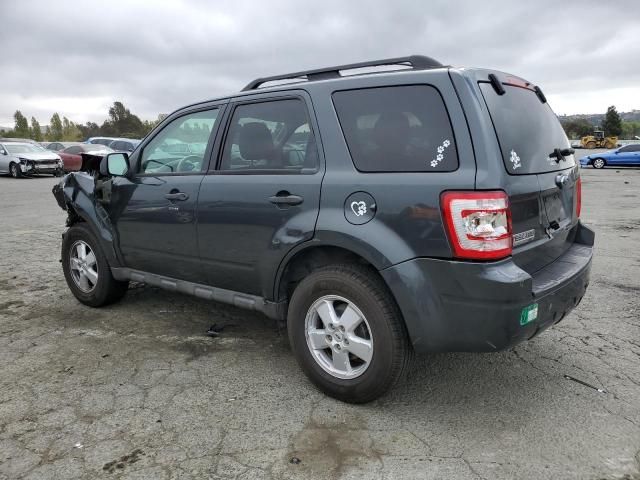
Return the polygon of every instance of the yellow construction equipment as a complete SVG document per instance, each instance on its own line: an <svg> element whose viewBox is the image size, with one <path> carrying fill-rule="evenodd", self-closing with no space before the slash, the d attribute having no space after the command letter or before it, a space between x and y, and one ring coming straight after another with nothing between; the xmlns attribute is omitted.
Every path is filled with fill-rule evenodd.
<svg viewBox="0 0 640 480"><path fill-rule="evenodd" d="M604 148L611 149L617 146L618 137L614 136L604 137L604 131L595 130L593 135L589 135L581 138L581 147L589 149L600 148Z"/></svg>

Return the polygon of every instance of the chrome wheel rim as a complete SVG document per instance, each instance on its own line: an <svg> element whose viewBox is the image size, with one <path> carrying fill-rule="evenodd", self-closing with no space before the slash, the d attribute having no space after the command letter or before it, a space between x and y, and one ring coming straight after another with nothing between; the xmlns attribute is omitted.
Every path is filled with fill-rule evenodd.
<svg viewBox="0 0 640 480"><path fill-rule="evenodd" d="M328 295L320 298L313 303L309 309L305 321L305 335L308 348L317 364L325 371L336 378L345 379L353 379L363 374L369 366L373 357L373 338L370 327L365 317L357 306L345 298L334 295Z"/></svg>
<svg viewBox="0 0 640 480"><path fill-rule="evenodd" d="M70 254L70 270L72 279L78 288L84 293L88 293L95 289L98 281L98 271L97 260L94 252L86 242L79 240L74 243L71 247Z"/></svg>
<svg viewBox="0 0 640 480"><path fill-rule="evenodd" d="M602 168L604 165L604 161L601 159L598 159L594 160L594 167L597 168Z"/></svg>
<svg viewBox="0 0 640 480"><path fill-rule="evenodd" d="M15 178L17 178L18 174L18 168L16 164L12 164L10 168L11 172L11 175Z"/></svg>

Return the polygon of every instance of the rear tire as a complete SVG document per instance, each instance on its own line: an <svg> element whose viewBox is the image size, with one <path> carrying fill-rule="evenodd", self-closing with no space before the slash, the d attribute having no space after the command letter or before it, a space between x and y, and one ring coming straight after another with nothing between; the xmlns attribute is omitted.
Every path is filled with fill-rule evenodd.
<svg viewBox="0 0 640 480"><path fill-rule="evenodd" d="M591 141L587 143L586 146L587 149L595 149L596 147L596 143L592 141Z"/></svg>
<svg viewBox="0 0 640 480"><path fill-rule="evenodd" d="M593 160L592 164L594 168L598 169L602 169L606 165L606 161L604 159L600 158L597 158Z"/></svg>
<svg viewBox="0 0 640 480"><path fill-rule="evenodd" d="M378 398L402 378L411 357L411 348L399 308L384 283L375 271L358 265L343 264L327 266L313 272L298 284L292 296L288 312L288 329L291 346L298 363L311 381L326 394L348 403L365 403Z"/></svg>
<svg viewBox="0 0 640 480"><path fill-rule="evenodd" d="M128 287L128 281L118 281L113 278L107 259L96 237L85 223L79 223L72 226L65 234L62 244L62 263L65 279L71 291L80 302L91 307L99 307L113 303L119 300L126 294Z"/></svg>
<svg viewBox="0 0 640 480"><path fill-rule="evenodd" d="M10 174L13 178L20 178L22 177L22 173L18 164L14 163L11 163L9 168Z"/></svg>

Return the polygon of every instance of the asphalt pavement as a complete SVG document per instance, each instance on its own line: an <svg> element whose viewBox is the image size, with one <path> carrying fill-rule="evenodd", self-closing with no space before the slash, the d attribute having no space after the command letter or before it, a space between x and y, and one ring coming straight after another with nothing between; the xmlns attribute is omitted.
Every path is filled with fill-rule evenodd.
<svg viewBox="0 0 640 480"><path fill-rule="evenodd" d="M121 303L99 310L79 305L66 286L59 261L65 216L50 193L57 178L14 179L0 176L0 479L230 479L521 479L640 479L640 169L583 169L583 221L596 231L596 251L590 287L580 306L553 329L509 351L491 354L442 354L417 357L406 381L382 399L359 407L335 401L318 392L302 374L289 349L286 333L261 315L136 284ZM225 326L218 338L204 335L213 323Z"/></svg>

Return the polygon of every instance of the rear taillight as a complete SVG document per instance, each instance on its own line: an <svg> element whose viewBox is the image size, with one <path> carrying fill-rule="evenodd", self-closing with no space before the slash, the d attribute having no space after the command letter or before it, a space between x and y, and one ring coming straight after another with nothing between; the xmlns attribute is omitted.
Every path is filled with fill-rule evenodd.
<svg viewBox="0 0 640 480"><path fill-rule="evenodd" d="M579 218L581 213L582 193L581 183L581 179L579 177L575 185L576 207L576 217Z"/></svg>
<svg viewBox="0 0 640 480"><path fill-rule="evenodd" d="M443 193L441 197L441 208L454 256L458 258L482 260L503 258L512 254L512 237L511 216L507 194L501 191L490 191L486 192L478 191L452 191Z"/></svg>

